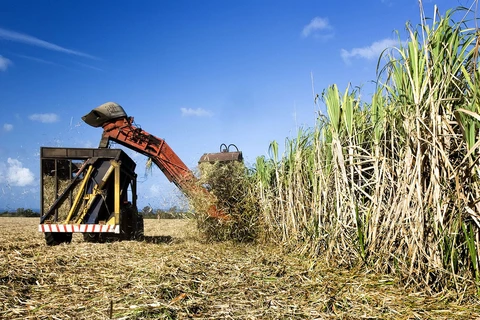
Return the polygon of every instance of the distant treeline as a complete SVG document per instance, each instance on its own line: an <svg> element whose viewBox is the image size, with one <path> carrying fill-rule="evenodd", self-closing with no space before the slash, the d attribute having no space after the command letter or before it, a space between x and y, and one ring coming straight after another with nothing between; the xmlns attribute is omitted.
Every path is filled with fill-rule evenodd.
<svg viewBox="0 0 480 320"><path fill-rule="evenodd" d="M146 220L147 219L182 219L188 217L188 213L184 211L181 210L175 206L171 208L167 209L154 209L149 206L145 206L140 212Z"/></svg>
<svg viewBox="0 0 480 320"><path fill-rule="evenodd" d="M146 206L140 211L145 219L181 219L187 217L188 213L180 210L175 206L171 208L167 209L154 209L148 206ZM0 211L0 217L38 217L41 215L36 211L31 209L19 208L15 210L8 210Z"/></svg>
<svg viewBox="0 0 480 320"><path fill-rule="evenodd" d="M8 210L7 210L0 213L0 217L36 217L38 218L40 216L39 213L30 209L19 208L14 211Z"/></svg>

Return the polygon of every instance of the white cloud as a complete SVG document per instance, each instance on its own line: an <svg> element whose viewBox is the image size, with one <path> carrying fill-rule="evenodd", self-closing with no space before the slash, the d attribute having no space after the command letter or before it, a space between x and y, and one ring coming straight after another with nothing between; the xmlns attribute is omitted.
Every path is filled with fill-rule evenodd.
<svg viewBox="0 0 480 320"><path fill-rule="evenodd" d="M44 114L33 114L29 116L29 119L33 121L38 121L44 123L53 123L59 121L59 116L53 113L46 113Z"/></svg>
<svg viewBox="0 0 480 320"><path fill-rule="evenodd" d="M26 34L21 33L0 28L0 39L2 39L17 42L39 47L50 50L64 53L83 57L98 60L98 58L88 54L78 51L66 48L60 46L40 39Z"/></svg>
<svg viewBox="0 0 480 320"><path fill-rule="evenodd" d="M61 66L58 64L53 62L38 58L29 56L16 54L16 56L20 57L21 58L26 59L37 62L45 64L53 65L57 66Z"/></svg>
<svg viewBox="0 0 480 320"><path fill-rule="evenodd" d="M94 70L103 72L104 70L100 68L86 64L77 62L73 62L76 64L80 66Z"/></svg>
<svg viewBox="0 0 480 320"><path fill-rule="evenodd" d="M302 31L302 35L303 37L307 37L311 35L313 33L317 31L326 30L332 29L327 18L324 18L316 17L312 19L310 23L305 26Z"/></svg>
<svg viewBox="0 0 480 320"><path fill-rule="evenodd" d="M0 71L6 71L8 67L12 65L13 64L12 61L0 55Z"/></svg>
<svg viewBox="0 0 480 320"><path fill-rule="evenodd" d="M20 161L16 159L8 158L6 163L0 163L0 182L5 182L10 185L22 187L34 184L34 176L30 169L23 167L23 165Z"/></svg>
<svg viewBox="0 0 480 320"><path fill-rule="evenodd" d="M206 117L210 117L214 114L213 113L204 109L200 108L195 109L189 108L181 108L182 117L183 116L189 116Z"/></svg>
<svg viewBox="0 0 480 320"><path fill-rule="evenodd" d="M369 46L358 48L354 48L350 50L341 49L341 56L346 63L350 63L350 58L361 58L369 60L379 58L379 57L383 50L396 46L399 44L398 40L390 39L387 38L373 43Z"/></svg>
<svg viewBox="0 0 480 320"><path fill-rule="evenodd" d="M13 125L11 124L5 123L3 126L3 130L6 132L12 131L13 129Z"/></svg>

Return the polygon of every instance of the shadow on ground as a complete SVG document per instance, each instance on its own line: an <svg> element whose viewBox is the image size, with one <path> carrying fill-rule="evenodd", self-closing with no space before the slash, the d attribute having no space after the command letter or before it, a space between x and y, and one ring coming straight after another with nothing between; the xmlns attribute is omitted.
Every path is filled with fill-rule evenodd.
<svg viewBox="0 0 480 320"><path fill-rule="evenodd" d="M175 242L179 242L181 240L177 238L176 239L171 236L144 236L144 241L148 243L160 244L164 243L165 244L169 244L175 241Z"/></svg>

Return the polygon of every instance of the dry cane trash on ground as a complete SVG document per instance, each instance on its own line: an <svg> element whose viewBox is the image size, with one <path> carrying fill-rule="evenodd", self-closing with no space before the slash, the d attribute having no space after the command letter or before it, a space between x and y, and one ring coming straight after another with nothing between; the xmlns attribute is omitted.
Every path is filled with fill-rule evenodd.
<svg viewBox="0 0 480 320"><path fill-rule="evenodd" d="M231 242L213 243L200 242L192 220L146 220L146 238L144 242L128 241L98 244L83 242L81 235L74 235L72 243L48 248L41 233L37 232L38 218L0 218L0 319L7 319L199 319L384 319L472 319L480 317L479 302L471 292L447 293L433 297L403 289L394 278L369 274L364 271L327 268L321 263L282 252L282 248L257 244L240 244ZM461 297L463 304L456 303Z"/></svg>

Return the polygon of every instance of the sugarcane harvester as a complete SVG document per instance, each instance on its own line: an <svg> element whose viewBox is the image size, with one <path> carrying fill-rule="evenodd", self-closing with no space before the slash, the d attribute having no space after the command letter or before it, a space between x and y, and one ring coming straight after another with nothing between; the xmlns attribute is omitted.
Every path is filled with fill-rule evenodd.
<svg viewBox="0 0 480 320"><path fill-rule="evenodd" d="M134 117L129 117L121 106L113 102L108 102L96 108L86 115L81 119L92 127L102 127L103 131L100 143L98 148L108 148L111 141L114 142L140 153L150 158L157 167L162 171L169 181L174 183L187 197L203 197L208 205L208 215L222 219L227 219L226 214L215 207L215 197L203 187L198 184L198 180L193 173L166 142L165 140L161 139L134 125ZM230 151L229 147L233 145L228 146L217 153L206 153L200 158L199 163L206 162L212 163L217 162L227 163L233 161L243 161L243 157L242 153L235 145L236 151Z"/></svg>
<svg viewBox="0 0 480 320"><path fill-rule="evenodd" d="M110 142L114 142L149 157L159 168L170 182L174 183L187 197L203 198L207 206L207 213L212 217L220 219L228 219L228 214L217 208L214 196L198 183L198 179L164 140L157 137L134 125L134 118L127 115L121 106L113 102L108 102L94 109L81 119L92 127L103 127L103 132L98 149L90 149L94 154L81 165L66 191L62 193L46 213L42 216L39 230L44 232L48 243L54 244L71 241L71 232L85 232L84 238L97 240L101 236L109 232L122 235L126 238L134 239L143 235L143 221L136 208L136 177L132 160L122 151L115 159L107 158L99 158L95 153L121 152L119 149L109 149ZM68 215L62 224L58 222L58 205L64 203L68 193L72 191L80 181L83 199L87 203L72 225L73 213ZM198 162L220 162L243 161L242 152L235 147L236 151L230 151L230 146L222 145L219 153L205 153ZM96 172L95 177L99 177L105 173L105 179L109 179L106 161L112 164L120 176L119 180L111 183L101 182L96 178L91 177L92 172ZM75 158L59 157L53 164L58 167L50 172L57 172L59 164L57 160L70 161ZM105 207L104 214L98 214L92 207L93 202L97 203L95 208ZM129 186L132 191L132 197L131 202L125 197ZM42 159L52 159L46 148L42 148L47 154L42 154ZM128 208L134 207L134 214L124 208L122 204L128 204ZM78 204L76 198L71 204L72 213ZM110 202L99 200L90 200L93 198L100 199L109 199ZM82 226L87 229L75 228L75 224ZM123 158L127 165L122 166ZM89 183L85 181L92 180L96 181ZM119 189L118 185L126 187ZM129 213L124 216L122 212ZM100 173L99 168L104 168Z"/></svg>

